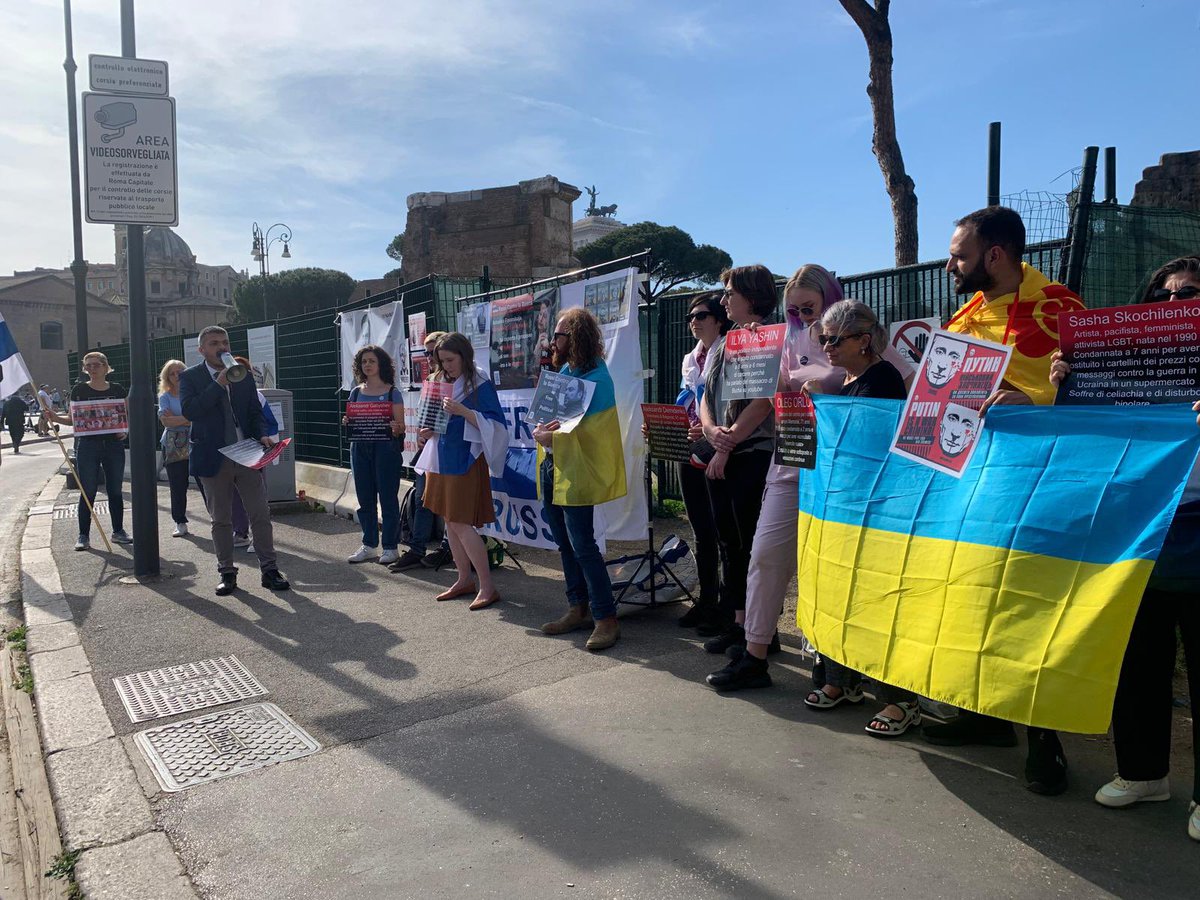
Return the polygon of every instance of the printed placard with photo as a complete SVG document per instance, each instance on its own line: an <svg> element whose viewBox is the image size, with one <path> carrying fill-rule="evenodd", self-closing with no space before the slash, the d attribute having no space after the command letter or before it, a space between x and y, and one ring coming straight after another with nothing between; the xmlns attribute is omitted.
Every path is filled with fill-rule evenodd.
<svg viewBox="0 0 1200 900"><path fill-rule="evenodd" d="M424 381L421 386L420 398L417 423L419 428L429 428L439 434L445 434L448 426L449 415L443 406L443 401L452 397L453 393L453 383L441 381Z"/></svg>
<svg viewBox="0 0 1200 900"><path fill-rule="evenodd" d="M949 475L959 478L973 455L982 423L978 414L979 408L1001 383L1012 352L1011 347L939 330L933 333L910 391L898 429L891 446L891 452L916 461Z"/></svg>
<svg viewBox="0 0 1200 900"><path fill-rule="evenodd" d="M499 299L491 302L491 337L489 366L493 381L498 390L530 389L535 386L540 368L540 355L537 345L537 313L533 294L528 293L516 297Z"/></svg>
<svg viewBox="0 0 1200 900"><path fill-rule="evenodd" d="M628 323L629 319L632 293L629 276L625 273L610 279L590 282L584 287L584 308L595 316L602 328L618 328Z"/></svg>
<svg viewBox="0 0 1200 900"><path fill-rule="evenodd" d="M547 369L541 372L525 421L531 424L543 424L558 420L560 432L568 433L580 422L586 413L595 390L595 383Z"/></svg>
<svg viewBox="0 0 1200 900"><path fill-rule="evenodd" d="M129 431L127 404L125 399L115 398L80 401L71 401L70 412L74 432L76 436L88 436L125 433Z"/></svg>

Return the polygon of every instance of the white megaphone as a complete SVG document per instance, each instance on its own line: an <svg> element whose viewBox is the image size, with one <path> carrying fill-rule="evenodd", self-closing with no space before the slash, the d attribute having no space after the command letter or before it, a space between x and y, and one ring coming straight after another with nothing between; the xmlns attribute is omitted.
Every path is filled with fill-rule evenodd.
<svg viewBox="0 0 1200 900"><path fill-rule="evenodd" d="M221 360L225 367L225 371L226 377L229 382L239 382L247 376L248 372L247 368L236 361L231 353L227 352L221 354Z"/></svg>

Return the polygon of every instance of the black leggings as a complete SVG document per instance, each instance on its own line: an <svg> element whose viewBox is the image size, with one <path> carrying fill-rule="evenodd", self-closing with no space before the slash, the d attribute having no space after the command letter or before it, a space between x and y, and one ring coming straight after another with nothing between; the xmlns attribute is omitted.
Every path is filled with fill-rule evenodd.
<svg viewBox="0 0 1200 900"><path fill-rule="evenodd" d="M687 463L678 463L678 473L687 517L694 533L693 551L696 562L700 589L698 604L707 608L715 608L719 598L722 552L719 545L707 479L704 470Z"/></svg>
<svg viewBox="0 0 1200 900"><path fill-rule="evenodd" d="M719 605L720 612L732 623L737 612L745 609L747 580L752 544L761 508L766 479L773 455L770 449L734 453L727 462L724 479L707 479L724 570Z"/></svg>

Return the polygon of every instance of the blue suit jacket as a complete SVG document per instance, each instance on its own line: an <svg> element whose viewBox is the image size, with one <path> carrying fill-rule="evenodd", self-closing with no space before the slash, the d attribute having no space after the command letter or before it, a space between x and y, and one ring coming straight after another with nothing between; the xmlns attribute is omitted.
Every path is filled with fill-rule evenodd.
<svg viewBox="0 0 1200 900"><path fill-rule="evenodd" d="M220 471L222 459L218 449L226 445L224 412L221 405L225 391L211 376L204 362L183 371L179 380L182 415L190 421L190 474L200 477L213 477ZM235 420L245 438L259 439L265 435L262 411L253 379L249 377L229 385L229 395Z"/></svg>

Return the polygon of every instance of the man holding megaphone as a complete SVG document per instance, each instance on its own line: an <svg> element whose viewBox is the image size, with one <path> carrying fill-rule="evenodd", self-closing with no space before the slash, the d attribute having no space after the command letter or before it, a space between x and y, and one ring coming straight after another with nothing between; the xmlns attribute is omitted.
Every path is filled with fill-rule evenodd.
<svg viewBox="0 0 1200 900"><path fill-rule="evenodd" d="M252 377L231 357L228 333L218 326L207 326L198 335L198 349L205 361L184 371L179 380L182 415L191 422L190 472L204 485L206 502L212 521L212 536L221 580L215 591L220 596L232 594L237 588L237 568L233 562L232 498L236 488L247 512L262 574L262 586L275 590L288 590L289 584L278 569L273 543L273 532L264 485L259 471L236 463L218 451L243 439L255 439L268 448L276 441L265 435L263 415Z"/></svg>

